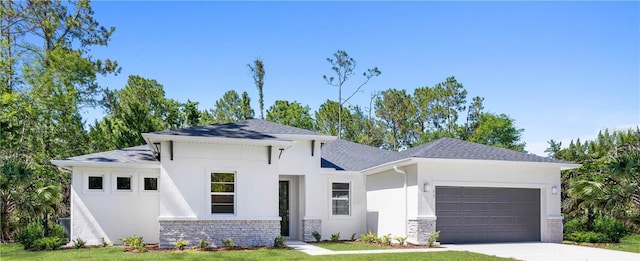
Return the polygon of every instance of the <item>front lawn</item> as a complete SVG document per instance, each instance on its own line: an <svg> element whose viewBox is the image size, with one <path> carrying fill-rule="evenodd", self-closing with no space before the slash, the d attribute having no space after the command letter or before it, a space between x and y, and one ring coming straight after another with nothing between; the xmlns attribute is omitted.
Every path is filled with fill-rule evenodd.
<svg viewBox="0 0 640 261"><path fill-rule="evenodd" d="M373 250L386 249L391 248L383 246L361 243L363 242L351 241L345 242L328 242L316 243L312 243L312 245L330 250L335 251L339 251L360 250Z"/></svg>
<svg viewBox="0 0 640 261"><path fill-rule="evenodd" d="M575 244L583 246L602 248L613 250L624 251L629 252L640 253L640 234L632 235L626 236L620 239L620 243L577 243L569 241L566 241L566 243L571 244Z"/></svg>
<svg viewBox="0 0 640 261"><path fill-rule="evenodd" d="M23 250L20 244L0 245L0 259L4 261L15 260L45 260L49 261L84 260L174 260L288 260L343 260L347 261L358 260L368 261L373 260L440 260L444 261L449 260L509 260L501 258L468 252L450 251L445 252L417 253L374 254L362 255L343 255L309 256L299 251L286 249L271 249L239 251L208 252L193 250L162 252L134 253L124 252L122 247L115 247L80 249L32 252Z"/></svg>

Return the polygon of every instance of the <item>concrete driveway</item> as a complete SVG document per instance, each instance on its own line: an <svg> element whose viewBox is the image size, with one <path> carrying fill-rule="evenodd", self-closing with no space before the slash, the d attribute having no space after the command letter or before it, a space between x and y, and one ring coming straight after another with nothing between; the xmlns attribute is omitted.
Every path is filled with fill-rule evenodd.
<svg viewBox="0 0 640 261"><path fill-rule="evenodd" d="M567 245L551 243L505 243L501 244L471 244L459 245L447 244L442 245L452 250L467 251L508 258L512 258L520 260L539 260L543 261L558 260L585 260L594 261L598 260L635 261L640 261L640 254L634 253L610 250L572 245Z"/></svg>

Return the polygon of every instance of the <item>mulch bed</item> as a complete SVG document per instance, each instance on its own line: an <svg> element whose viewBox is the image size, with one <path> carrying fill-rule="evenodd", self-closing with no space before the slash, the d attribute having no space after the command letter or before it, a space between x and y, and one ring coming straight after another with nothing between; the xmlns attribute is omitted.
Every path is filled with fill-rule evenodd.
<svg viewBox="0 0 640 261"><path fill-rule="evenodd" d="M416 245L408 243L405 245L394 244L390 245L375 244L369 244L361 241L341 240L335 242L327 240L324 240L320 242L317 242L317 244L328 243L337 243L356 244L373 245L385 248L398 249L414 249L435 248L443 248L442 246L438 245L434 245L430 247L426 245Z"/></svg>
<svg viewBox="0 0 640 261"><path fill-rule="evenodd" d="M276 249L273 247L253 247L237 246L232 248L218 247L208 247L203 250L199 248L190 248L188 247L183 250L192 250L206 251L214 252L237 251L255 250L268 249ZM146 244L145 246L149 252L180 252L180 250L173 248L164 249L160 248L158 244ZM134 248L129 247L125 247L124 252L137 253L139 252ZM283 249L289 249L288 247ZM278 248L281 249L283 248Z"/></svg>

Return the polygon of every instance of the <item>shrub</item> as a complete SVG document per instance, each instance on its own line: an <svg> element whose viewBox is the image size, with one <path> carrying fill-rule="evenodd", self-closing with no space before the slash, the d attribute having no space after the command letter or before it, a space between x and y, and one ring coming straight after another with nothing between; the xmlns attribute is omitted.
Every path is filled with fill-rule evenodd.
<svg viewBox="0 0 640 261"><path fill-rule="evenodd" d="M436 231L429 236L428 241L428 247L432 247L435 242L439 239L440 231Z"/></svg>
<svg viewBox="0 0 640 261"><path fill-rule="evenodd" d="M582 220L578 218L573 218L575 219L570 219L564 223L564 231L565 237L566 237L574 232L583 231L584 231L585 227L585 223Z"/></svg>
<svg viewBox="0 0 640 261"><path fill-rule="evenodd" d="M24 249L33 249L36 245L36 241L44 237L43 230L43 226L38 223L29 223L18 235L17 240L23 245Z"/></svg>
<svg viewBox="0 0 640 261"><path fill-rule="evenodd" d="M356 240L356 235L358 234L354 233L351 235L351 239L349 240L354 241Z"/></svg>
<svg viewBox="0 0 640 261"><path fill-rule="evenodd" d="M107 241L106 241L104 237L101 237L101 243L103 247L107 247L109 245Z"/></svg>
<svg viewBox="0 0 640 261"><path fill-rule="evenodd" d="M44 237L35 241L35 248L41 250L53 250L58 248L66 243L64 239L63 238L55 237Z"/></svg>
<svg viewBox="0 0 640 261"><path fill-rule="evenodd" d="M188 244L189 246L189 242L183 239L178 239L180 240L177 240L176 244L176 248L182 251Z"/></svg>
<svg viewBox="0 0 640 261"><path fill-rule="evenodd" d="M392 241L392 239L391 234L387 234L387 235L382 236L379 241L382 245L391 245Z"/></svg>
<svg viewBox="0 0 640 261"><path fill-rule="evenodd" d="M147 250L145 246L144 245L143 237L141 236L137 236L133 235L126 238L120 238L119 241L123 242L125 246L127 246L131 247L135 249L139 252L147 252Z"/></svg>
<svg viewBox="0 0 640 261"><path fill-rule="evenodd" d="M374 233L370 230L369 229L367 233L362 233L360 236L360 238L363 242L371 244L374 243L378 242L378 239L377 234Z"/></svg>
<svg viewBox="0 0 640 261"><path fill-rule="evenodd" d="M86 243L87 242L81 239L82 238L78 238L72 241L73 245L74 248L78 249L84 247Z"/></svg>
<svg viewBox="0 0 640 261"><path fill-rule="evenodd" d="M56 237L61 239L66 242L68 241L66 237L64 229L61 225L57 224L53 224L53 225L49 227L49 237Z"/></svg>
<svg viewBox="0 0 640 261"><path fill-rule="evenodd" d="M320 242L322 237L320 233L316 231L313 231L312 234L313 237L315 238L316 242Z"/></svg>
<svg viewBox="0 0 640 261"><path fill-rule="evenodd" d="M232 239L233 238L229 238L221 240L223 245L224 245L224 247L228 249L232 249L235 248L235 244Z"/></svg>
<svg viewBox="0 0 640 261"><path fill-rule="evenodd" d="M205 250L210 244L210 243L204 240L201 240L199 243L199 247L201 250Z"/></svg>
<svg viewBox="0 0 640 261"><path fill-rule="evenodd" d="M281 234L280 236L275 237L273 246L277 248L284 248L285 246L284 242L284 238Z"/></svg>
<svg viewBox="0 0 640 261"><path fill-rule="evenodd" d="M406 241L408 237L407 236L401 237L402 236L398 236L394 237L394 240L398 241L400 245L405 245L406 243Z"/></svg>
<svg viewBox="0 0 640 261"><path fill-rule="evenodd" d="M604 234L607 238L607 242L619 243L620 239L628 234L631 230L621 222L615 218L610 216L603 216L598 218L594 221L593 232Z"/></svg>
<svg viewBox="0 0 640 261"><path fill-rule="evenodd" d="M569 240L577 242L596 243L603 243L608 241L607 235L601 233L590 231L577 231L572 233L571 233L568 238Z"/></svg>
<svg viewBox="0 0 640 261"><path fill-rule="evenodd" d="M340 240L340 233L335 233L337 234L332 234L331 236L331 240L332 242L336 242Z"/></svg>

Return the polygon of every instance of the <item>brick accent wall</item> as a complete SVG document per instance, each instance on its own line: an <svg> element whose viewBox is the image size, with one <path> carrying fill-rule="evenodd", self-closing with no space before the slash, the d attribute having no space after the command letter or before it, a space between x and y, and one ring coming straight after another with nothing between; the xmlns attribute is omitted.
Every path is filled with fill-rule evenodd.
<svg viewBox="0 0 640 261"><path fill-rule="evenodd" d="M431 234L435 232L436 221L427 219L420 218L418 219L408 219L408 237L407 242L414 244L421 245L426 245Z"/></svg>
<svg viewBox="0 0 640 261"><path fill-rule="evenodd" d="M275 238L280 235L280 222L276 220L159 220L160 228L160 248L174 248L177 240L183 239L189 242L189 246L197 246L201 240L207 241L214 247L219 247L224 246L220 240L231 238L237 246L272 246Z"/></svg>
<svg viewBox="0 0 640 261"><path fill-rule="evenodd" d="M312 234L315 231L320 232L318 233L322 234L322 221L319 219L305 219L301 222L303 222L303 240L306 242L315 242L315 239Z"/></svg>

